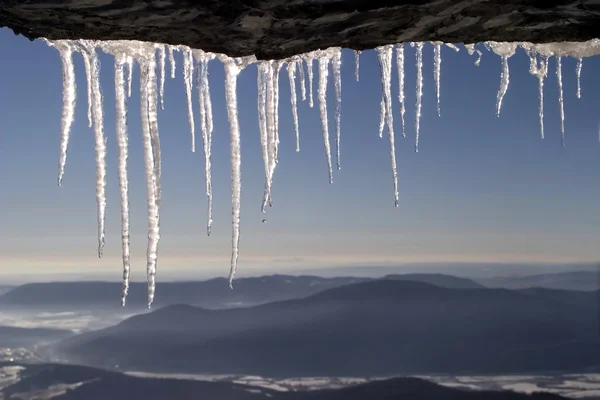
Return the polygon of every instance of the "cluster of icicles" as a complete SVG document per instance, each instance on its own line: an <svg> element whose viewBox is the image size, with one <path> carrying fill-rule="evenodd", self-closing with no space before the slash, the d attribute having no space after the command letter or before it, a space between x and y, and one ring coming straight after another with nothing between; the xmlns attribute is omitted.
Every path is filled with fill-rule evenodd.
<svg viewBox="0 0 600 400"><path fill-rule="evenodd" d="M58 184L62 184L71 127L73 123L76 100L76 85L73 53L80 53L83 57L87 79L88 119L95 136L97 213L98 217L98 256L102 257L105 238L106 184L106 138L104 133L102 95L99 77L98 49L114 56L116 111L116 135L118 154L118 173L121 203L123 276L122 305L126 300L129 286L130 264L129 210L127 161L128 157L127 99L131 94L132 68L135 61L140 66L140 90L143 146L147 187L148 219L147 272L149 308L154 300L161 199L161 157L157 113L158 107L164 108L163 96L167 57L170 65L170 76L174 79L176 70L174 51L182 52L184 81L191 136L191 150L195 152L195 133L192 88L196 86L205 161L206 194L208 199L207 235L211 235L212 215L211 150L213 125L212 108L208 75L208 63L217 57L224 65L226 105L229 122L232 178L232 252L229 279L231 285L237 266L240 231L241 164L240 131L237 112L236 84L238 74L251 63L258 63L258 115L265 174L264 194L261 207L263 212L272 204L271 190L275 168L278 162L279 132L278 126L279 74L284 64L288 73L297 152L300 148L297 108L297 74L299 78L301 98L313 108L313 64L316 60L319 71L317 93L330 183L333 181L333 172L326 96L330 63L332 67L335 89L335 119L336 165L340 169L341 69L341 48L319 50L282 60L259 61L254 56L235 58L179 46L133 41L45 40L49 45L57 49L62 60L63 80L63 106L60 145ZM583 58L600 54L600 41L596 39L588 42L544 44L485 42L484 46L502 58L501 82L497 97L497 115L509 84L509 59L520 46L531 57L530 71L539 81L539 113L541 134L543 139L543 95L544 81L548 74L548 58L556 57L562 136L564 140L564 122L561 57L570 56L579 59L577 70L578 83L577 96L581 94L579 82ZM391 80L394 51L399 83L399 97L402 134L406 135L405 120L404 44L376 47L381 70L382 93L379 132L381 138L386 125L389 139L395 205L398 206L398 188L392 111ZM409 44L416 51L416 95L415 150L418 151L419 131L423 85L423 41ZM440 77L442 44L459 51L456 45L433 42L434 58L434 80L436 88L438 116L440 112ZM476 66L480 64L482 53L472 43L464 46L470 55L477 54ZM355 76L358 81L360 51L355 51Z"/></svg>

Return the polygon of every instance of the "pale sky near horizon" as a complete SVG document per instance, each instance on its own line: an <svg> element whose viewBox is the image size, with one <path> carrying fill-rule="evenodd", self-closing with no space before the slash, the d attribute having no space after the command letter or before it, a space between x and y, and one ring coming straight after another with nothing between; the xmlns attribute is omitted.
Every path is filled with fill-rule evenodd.
<svg viewBox="0 0 600 400"><path fill-rule="evenodd" d="M441 117L437 117L431 44L424 48L424 90L419 154L414 152L415 75L414 50L406 45L406 138L402 138L395 65L392 86L401 207L394 209L387 131L378 139L379 105L381 94L380 72L374 50L362 53L360 82L355 82L353 53L344 50L342 65L342 171L334 171L334 184L329 186L315 88L315 108L299 100L301 151L296 154L287 73L281 71L279 116L281 141L273 192L275 205L264 217L260 210L264 178L258 133L256 98L256 66L249 66L238 78L238 98L242 145L242 217L239 277L260 270L285 271L290 269L352 264L373 265L419 262L598 262L600 231L600 149L599 138L600 82L598 57L583 61L581 100L576 97L575 59L563 60L566 147L561 147L559 111L554 60L545 84L545 140L539 138L537 80L528 73L529 60L520 49L510 60L510 83L499 119L495 115L496 96L500 82L500 57L485 50L479 68L465 50L442 49ZM75 55L78 90L77 106L63 187L56 186L62 93L61 66L57 52L40 41L32 42L1 28L0 41L4 60L0 65L0 206L1 214L0 277L16 275L36 277L70 273L113 274L115 280L121 279L120 215L115 155L113 57L101 55L106 135L108 139L108 198L105 259L97 259L95 173L92 129L87 127L87 94L81 56ZM158 113L163 156L161 236L158 280L175 272L213 271L225 277L228 271L231 247L229 133L224 101L223 68L218 60L210 63L210 80L214 113L213 155L214 219L212 238L206 236L206 198L204 194L204 166L196 98L193 94L198 152L191 153L180 53L176 53L177 77L165 81L165 110ZM134 72L134 91L129 103L131 208L133 279L145 277L146 228L146 204L139 117L138 74ZM328 98L330 138L334 149L334 91L330 73Z"/></svg>

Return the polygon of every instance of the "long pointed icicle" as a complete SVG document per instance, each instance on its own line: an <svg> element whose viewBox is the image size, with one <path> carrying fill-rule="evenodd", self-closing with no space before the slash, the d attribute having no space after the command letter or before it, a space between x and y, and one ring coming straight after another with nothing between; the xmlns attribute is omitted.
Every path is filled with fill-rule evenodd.
<svg viewBox="0 0 600 400"><path fill-rule="evenodd" d="M420 127L420 123L422 103L423 81L423 61L422 56L423 44L422 42L418 42L414 44L416 48L416 68L417 72L416 85L416 109L415 128L416 134L415 147L415 151L418 152L419 141Z"/></svg>
<svg viewBox="0 0 600 400"><path fill-rule="evenodd" d="M326 98L328 74L328 67L330 60L330 55L324 54L318 58L319 70L319 76L318 95L320 112L323 135L327 161L329 176L329 183L333 183L333 175L331 155L330 142L328 128L327 105Z"/></svg>
<svg viewBox="0 0 600 400"><path fill-rule="evenodd" d="M76 85L75 72L73 60L73 48L71 43L66 41L58 41L50 44L59 51L62 63L63 87L63 107L61 121L60 150L58 180L58 186L61 186L65 169L70 133L75 116L76 94Z"/></svg>
<svg viewBox="0 0 600 400"><path fill-rule="evenodd" d="M116 109L116 133L118 157L118 178L120 191L121 211L122 260L123 264L122 306L125 306L127 297L129 290L130 266L130 235L128 181L128 173L127 169L128 153L127 112L125 85L125 78L124 67L126 63L126 56L123 54L115 56L115 87Z"/></svg>
<svg viewBox="0 0 600 400"><path fill-rule="evenodd" d="M402 133L403 137L406 137L405 122L405 94L404 83L405 79L404 62L404 45L399 43L396 47L396 62L398 75L399 91L398 97L399 99L401 115Z"/></svg>
<svg viewBox="0 0 600 400"><path fill-rule="evenodd" d="M96 188L98 228L98 254L99 258L103 258L103 253L105 241L105 225L106 203L106 138L104 134L102 96L100 85L99 74L100 65L96 50L96 46L94 42L82 40L80 43L82 47L82 51L86 64L89 64L89 80L91 84L92 116L95 140L96 168Z"/></svg>
<svg viewBox="0 0 600 400"><path fill-rule="evenodd" d="M150 308L153 302L155 294L155 290L158 246L160 238L159 227L159 216L160 214L158 194L158 181L160 178L156 173L156 165L155 154L153 150L150 116L150 109L149 109L151 85L155 83L155 59L149 55L145 57L140 58L140 95L142 126L142 138L144 154L147 192L148 214L148 237L146 269L148 284L148 308Z"/></svg>
<svg viewBox="0 0 600 400"><path fill-rule="evenodd" d="M307 65L309 90L309 107L312 108L314 104L313 99L313 60L314 62L312 55L308 55L305 60Z"/></svg>
<svg viewBox="0 0 600 400"><path fill-rule="evenodd" d="M335 112L336 134L336 159L337 169L341 170L341 154L340 150L341 130L341 106L342 102L341 91L341 48L331 50L333 53L332 58L332 66L333 72L336 103Z"/></svg>
<svg viewBox="0 0 600 400"><path fill-rule="evenodd" d="M148 116L152 150L153 154L156 198L156 202L160 211L162 193L161 182L162 159L161 155L160 142L158 127L158 104L157 87L156 64L154 56L151 61L148 78Z"/></svg>
<svg viewBox="0 0 600 400"><path fill-rule="evenodd" d="M295 131L296 145L296 152L300 152L300 147L299 128L298 123L297 104L296 81L295 83L296 77L295 77L297 66L297 61L292 61L287 63L287 68L288 76L290 87L290 99L292 110L293 119Z"/></svg>
<svg viewBox="0 0 600 400"><path fill-rule="evenodd" d="M237 267L239 252L240 228L241 183L241 162L240 139L240 131L238 118L237 97L237 78L242 68L234 59L227 58L224 62L225 72L225 91L227 112L230 129L231 174L232 178L232 247L231 264L229 276L229 285L233 289L233 281Z"/></svg>
<svg viewBox="0 0 600 400"><path fill-rule="evenodd" d="M212 232L212 210L213 206L212 191L212 165L211 161L212 141L212 121L210 125L209 122L212 118L208 116L208 111L207 102L209 102L210 96L208 87L205 88L204 85L208 85L208 75L207 71L209 59L205 53L200 51L195 51L194 55L198 65L198 70L196 76L196 84L200 115L201 128L202 132L205 161L205 186L207 198L207 235L210 236Z"/></svg>
<svg viewBox="0 0 600 400"><path fill-rule="evenodd" d="M160 101L161 109L164 109L164 94L165 74L166 54L165 45L160 45L159 48L159 58L160 62L159 66L160 78Z"/></svg>
<svg viewBox="0 0 600 400"><path fill-rule="evenodd" d="M360 59L361 51L359 50L354 50L355 64L355 78L357 82L359 81L359 77Z"/></svg>
<svg viewBox="0 0 600 400"><path fill-rule="evenodd" d="M536 53L528 52L530 59L530 68L529 72L538 79L538 88L539 110L539 117L541 138L544 139L544 109L543 111L544 103L544 81L547 75L548 60L547 56L539 60L539 67L538 64L538 59Z"/></svg>
<svg viewBox="0 0 600 400"><path fill-rule="evenodd" d="M556 74L559 93L559 105L560 109L561 129L561 143L564 147L565 143L565 139L564 120L565 119L564 110L563 86L562 79L562 60L559 55L556 59Z"/></svg>
<svg viewBox="0 0 600 400"><path fill-rule="evenodd" d="M440 86L441 64L441 47L442 43L440 42L433 43L434 49L434 79L436 87L437 109L438 117L441 116L440 105Z"/></svg>
<svg viewBox="0 0 600 400"><path fill-rule="evenodd" d="M265 213L270 194L270 168L271 164L270 160L271 150L270 152L269 128L267 118L267 82L269 71L269 61L263 61L258 64L257 85L258 99L257 106L258 110L259 128L261 147L265 172L265 187L261 211Z"/></svg>
<svg viewBox="0 0 600 400"><path fill-rule="evenodd" d="M509 83L509 72L510 72L508 64L508 57L502 55L502 66L501 81L501 85L497 97L497 106L496 115L499 117L503 99L507 91Z"/></svg>
<svg viewBox="0 0 600 400"><path fill-rule="evenodd" d="M582 70L583 62L582 58L579 58L577 64L576 70L577 80L577 98L581 98L581 74Z"/></svg>
<svg viewBox="0 0 600 400"><path fill-rule="evenodd" d="M262 209L264 213L266 205L272 206L272 198L271 187L275 168L277 163L276 156L276 147L277 145L275 127L275 100L274 77L275 61L268 61L266 65L265 86L265 106L267 137L267 146L269 157L269 163L268 180L265 189L265 196L263 200L263 205Z"/></svg>
<svg viewBox="0 0 600 400"><path fill-rule="evenodd" d="M191 151L195 153L195 134L194 117L192 101L193 70L193 63L192 52L189 47L182 47L183 57L184 87L185 86L187 106L188 120L190 127L191 147Z"/></svg>
<svg viewBox="0 0 600 400"><path fill-rule="evenodd" d="M279 107L279 73L281 68L283 64L281 61L275 61L273 71L273 97L274 105L273 103L274 116L273 114L274 126L275 150L274 157L275 163L278 163L278 152L280 140L279 139L279 113L278 115Z"/></svg>
<svg viewBox="0 0 600 400"><path fill-rule="evenodd" d="M388 132L390 148L390 153L392 172L394 187L394 193L395 205L397 208L399 203L398 196L398 185L396 159L395 148L395 138L393 126L392 101L391 88L392 59L393 44L376 48L381 69L383 92L383 96L385 105L386 121L388 128Z"/></svg>

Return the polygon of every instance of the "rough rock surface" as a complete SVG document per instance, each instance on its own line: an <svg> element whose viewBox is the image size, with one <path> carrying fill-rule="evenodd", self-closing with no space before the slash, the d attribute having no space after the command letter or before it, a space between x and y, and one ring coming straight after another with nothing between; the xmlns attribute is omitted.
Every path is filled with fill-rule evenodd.
<svg viewBox="0 0 600 400"><path fill-rule="evenodd" d="M317 49L338 46L360 50L387 44L410 41L478 42L487 40L544 42L555 41L583 41L600 37L600 0L509 0L505 1L477 0L212 0L193 1L169 0L0 0L0 23L31 39L42 37L53 39L130 39L187 45L194 48L236 56L256 54L258 58L280 58Z"/></svg>

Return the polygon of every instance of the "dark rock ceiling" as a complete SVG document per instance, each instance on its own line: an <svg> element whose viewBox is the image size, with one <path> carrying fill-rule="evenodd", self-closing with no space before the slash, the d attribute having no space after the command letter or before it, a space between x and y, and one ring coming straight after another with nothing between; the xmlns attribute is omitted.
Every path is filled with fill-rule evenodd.
<svg viewBox="0 0 600 400"><path fill-rule="evenodd" d="M205 0L201 1L147 0L0 0L0 24L31 39L42 37L53 39L128 39L188 45L193 48L235 56L256 54L261 59L282 58L299 53L335 46L362 50L386 44L410 41L436 41L472 43L491 40L543 42L560 41L583 41L600 37L600 0L563 1L557 0L411 0Z"/></svg>

